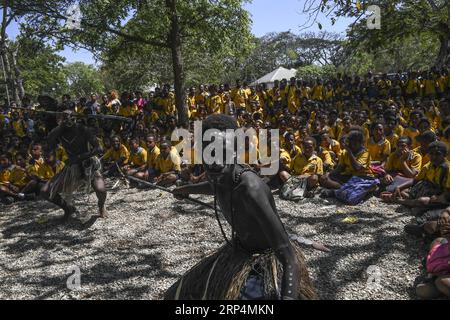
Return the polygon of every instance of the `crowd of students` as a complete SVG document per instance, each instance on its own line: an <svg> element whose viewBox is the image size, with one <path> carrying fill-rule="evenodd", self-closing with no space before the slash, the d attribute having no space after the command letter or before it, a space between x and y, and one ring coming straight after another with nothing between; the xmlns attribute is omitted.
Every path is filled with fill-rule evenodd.
<svg viewBox="0 0 450 320"><path fill-rule="evenodd" d="M263 177L272 186L281 187L294 176L306 181L306 197L322 196L331 197L354 176L380 181L369 193L386 202L402 204L413 208L415 213L421 214L430 209L446 209L419 225L406 227L406 232L436 237L433 247L445 245L450 236L450 217L446 208L450 203L450 174L448 153L450 145L450 71L433 69L428 71L376 75L369 73L362 77L337 74L334 78L305 81L294 78L277 81L270 86L262 84L251 87L237 80L235 85L202 85L188 90L186 98L191 131L194 121L205 119L209 114L222 113L235 117L237 122L244 130L279 129L279 172L270 177ZM111 114L133 119L132 124L107 120L99 121L93 118L79 118L94 132L104 151L101 159L105 176L129 175L167 187L177 184L196 183L205 180L202 166L183 162L169 135L177 128L177 110L175 106L175 96L169 85L164 85L145 97L141 92L119 94L113 91L99 99L95 94L73 101L66 94L53 110L71 110L77 114ZM0 111L0 199L6 204L22 200L33 200L38 194L38 185L61 171L68 156L61 145L55 150L46 149L45 138L51 128L47 115L35 111L49 109L42 97L39 105L32 105L29 98L22 101L22 109L15 109L15 104L5 104ZM420 296L431 297L432 290L450 296L450 278L442 274L417 292ZM246 142L244 161L249 162L249 150L267 148L256 139ZM257 160L249 164L256 171L269 164Z"/></svg>

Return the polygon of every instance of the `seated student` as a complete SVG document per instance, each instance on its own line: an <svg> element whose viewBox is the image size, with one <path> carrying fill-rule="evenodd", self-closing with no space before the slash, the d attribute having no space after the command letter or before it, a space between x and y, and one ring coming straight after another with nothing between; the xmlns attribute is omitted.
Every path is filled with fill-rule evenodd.
<svg viewBox="0 0 450 320"><path fill-rule="evenodd" d="M9 179L9 188L14 194L12 195L15 199L20 198L18 199L33 200L35 197L35 193L39 193L34 182L29 176L26 169L26 159L27 155L22 152L16 153L16 164L11 166L11 171Z"/></svg>
<svg viewBox="0 0 450 320"><path fill-rule="evenodd" d="M156 163L157 159L160 154L160 150L158 146L156 144L156 139L154 135L148 135L146 138L147 161L147 164L145 169L144 172L139 172L134 175L138 178L146 180L150 180L149 177L155 177L156 175Z"/></svg>
<svg viewBox="0 0 450 320"><path fill-rule="evenodd" d="M37 174L38 181L39 183L43 183L48 181L64 169L64 163L56 159L56 156L55 151L46 151L44 154L44 160L43 164L39 167Z"/></svg>
<svg viewBox="0 0 450 320"><path fill-rule="evenodd" d="M270 188L276 189L280 187L287 179L285 173L290 172L291 162L292 160L288 152L283 148L279 148L279 156L275 159L278 161L278 170L276 174L263 176L263 180L269 185ZM275 142L271 136L271 132L268 130L266 143L265 145L261 143L260 146L258 163L255 167L255 171L259 173L261 168L269 167L277 165L276 163L272 162L272 153L275 149Z"/></svg>
<svg viewBox="0 0 450 320"><path fill-rule="evenodd" d="M186 146L184 150L179 154L184 157L181 160L181 168L180 179L177 183L177 186L188 184L194 184L206 181L206 175L202 164L196 164L201 157L201 155L197 153L197 151L195 148L195 141L192 133L190 145Z"/></svg>
<svg viewBox="0 0 450 320"><path fill-rule="evenodd" d="M331 138L330 135L325 133L321 135L321 137L320 142L321 140L320 146L322 147L329 152L332 157L333 160L336 164L342 152L340 143L336 140Z"/></svg>
<svg viewBox="0 0 450 320"><path fill-rule="evenodd" d="M9 155L5 154L1 154L0 157L0 201L4 204L9 204L13 203L16 198L18 198L18 193L11 189L10 182L9 183L11 172L11 165Z"/></svg>
<svg viewBox="0 0 450 320"><path fill-rule="evenodd" d="M430 131L430 130L434 132L434 129L433 131L432 126L430 120L427 118L422 118L421 120L420 118L418 125L418 129L420 134L424 133L426 131Z"/></svg>
<svg viewBox="0 0 450 320"><path fill-rule="evenodd" d="M319 134L312 137L315 139L316 143L316 153L322 161L323 163L324 172L328 172L332 170L335 166L337 163L334 153L329 151L323 147L322 146L322 141L323 137L329 135L327 134Z"/></svg>
<svg viewBox="0 0 450 320"><path fill-rule="evenodd" d="M108 149L101 159L103 166L105 170L104 175L111 175L118 174L123 167L128 163L130 154L128 150L125 145L121 144L119 137L115 136L112 140L112 145L110 149Z"/></svg>
<svg viewBox="0 0 450 320"><path fill-rule="evenodd" d="M397 145L397 141L399 138L399 136L395 131L398 126L398 119L394 116L388 117L390 116L386 117L385 118L385 125L383 126L384 130L384 134L385 138L389 141L391 147L391 151L395 151L395 149Z"/></svg>
<svg viewBox="0 0 450 320"><path fill-rule="evenodd" d="M373 122L370 127L370 137L367 143L367 148L371 158L372 165L384 166L385 163L391 153L391 149L390 142L385 138L383 124L380 122Z"/></svg>
<svg viewBox="0 0 450 320"><path fill-rule="evenodd" d="M425 131L416 137L416 140L419 145L420 146L413 150L418 153L422 156L422 166L427 165L425 164L429 163L430 159L428 152L428 148L430 144L436 141L437 141L437 137L435 133L432 131Z"/></svg>
<svg viewBox="0 0 450 320"><path fill-rule="evenodd" d="M130 140L131 147L131 151L129 164L124 167L124 172L125 170L126 175L135 176L139 172L144 172L147 164L147 152L144 148L139 146L139 141L136 137Z"/></svg>
<svg viewBox="0 0 450 320"><path fill-rule="evenodd" d="M27 168L27 172L29 176L37 176L37 173L44 160L42 157L42 145L38 143L34 143L32 147L31 152L31 157L29 162L29 166Z"/></svg>
<svg viewBox="0 0 450 320"><path fill-rule="evenodd" d="M401 185L397 186L393 194L386 193L382 195L382 199L387 202L392 202L415 208L420 211L422 209L445 206L449 201L448 189L450 188L450 183L449 174L450 176L449 164L446 159L448 149L444 142L434 142L429 145L428 151L430 158L430 162L422 167L421 171L412 182L408 181Z"/></svg>
<svg viewBox="0 0 450 320"><path fill-rule="evenodd" d="M172 150L170 145L170 141L163 140L160 144L160 153L156 160L155 171L155 176L153 177L149 176L150 181L162 186L168 187L175 184L176 181L178 180L181 169L181 160L177 152Z"/></svg>
<svg viewBox="0 0 450 320"><path fill-rule="evenodd" d="M344 149L341 155L337 167L333 171L321 177L320 182L321 186L328 189L340 189L352 176L369 177L373 177L373 173L370 166L371 160L369 153L365 148L363 131L358 129L352 129L347 136L347 142L343 143Z"/></svg>
<svg viewBox="0 0 450 320"><path fill-rule="evenodd" d="M392 153L389 157L385 166L386 174L381 181L383 185L387 186L395 184L396 179L398 184L401 181L405 182L407 178L408 179L414 179L421 169L422 165L422 158L420 154L413 150L411 150L412 146L412 140L407 136L403 136L398 139L397 144L396 151ZM402 178L395 179L399 176Z"/></svg>
<svg viewBox="0 0 450 320"><path fill-rule="evenodd" d="M404 129L403 135L410 137L413 143L413 147L415 148L419 146L419 144L416 140L416 138L420 133L418 129L418 127L420 119L424 118L425 117L422 111L418 110L414 110L410 113L409 118L409 126Z"/></svg>
<svg viewBox="0 0 450 320"><path fill-rule="evenodd" d="M283 146L279 146L289 153L290 158L292 159L298 154L302 152L301 148L300 147L296 145L295 139L295 135L293 133L289 132L287 132L284 140L285 141Z"/></svg>
<svg viewBox="0 0 450 320"><path fill-rule="evenodd" d="M290 170L290 174L286 172L282 172L282 180L287 181L291 175L296 176L300 178L306 179L307 183L306 188L307 193L304 195L307 197L314 197L314 190L318 187L319 183L319 179L323 174L323 163L321 159L315 153L316 146L316 142L314 138L310 137L306 137L303 141L302 148L302 153L297 154L291 162Z"/></svg>

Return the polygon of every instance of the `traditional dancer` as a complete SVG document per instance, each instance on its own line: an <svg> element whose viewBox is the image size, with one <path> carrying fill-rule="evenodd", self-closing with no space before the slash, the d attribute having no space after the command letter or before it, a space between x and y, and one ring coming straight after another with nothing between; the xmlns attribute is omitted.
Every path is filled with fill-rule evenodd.
<svg viewBox="0 0 450 320"><path fill-rule="evenodd" d="M231 225L232 237L228 240L222 227L220 226L227 243L215 253L201 261L172 286L165 294L165 299L205 299L210 300L233 299L316 299L316 294L309 277L303 254L297 244L291 241L277 212L274 199L269 188L258 175L247 166L237 164L223 165L215 163L205 166L207 182L176 188L173 192L179 199L191 194L206 194L215 196L216 217L220 224L216 205L217 201L227 222ZM215 129L224 133L228 129L237 129L236 120L229 116L218 114L209 117L203 121L203 133L209 129Z"/></svg>
<svg viewBox="0 0 450 320"><path fill-rule="evenodd" d="M68 218L72 216L76 213L76 208L70 204L70 198L75 191L84 184L86 187L86 191L89 192L91 186L96 193L98 199L99 215L103 218L107 217L105 205L107 195L103 178L100 172L101 165L97 155L101 152L101 148L97 140L87 127L81 124L76 122L73 111L64 111L62 123L51 131L48 136L49 149L55 149L58 143L61 143L70 158L66 161L64 169L50 180L41 188L40 195L44 198L52 202L60 207L64 210L64 217Z"/></svg>

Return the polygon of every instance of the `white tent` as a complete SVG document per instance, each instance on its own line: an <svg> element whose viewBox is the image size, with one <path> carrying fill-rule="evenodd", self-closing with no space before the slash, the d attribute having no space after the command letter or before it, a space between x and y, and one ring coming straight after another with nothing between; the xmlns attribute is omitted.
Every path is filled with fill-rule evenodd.
<svg viewBox="0 0 450 320"><path fill-rule="evenodd" d="M291 78L296 76L297 70L295 69L288 69L281 67L280 67L275 70L265 75L254 82L249 86L255 86L259 84L266 83L268 88L272 88L274 85L274 81L277 80L287 79L288 80Z"/></svg>

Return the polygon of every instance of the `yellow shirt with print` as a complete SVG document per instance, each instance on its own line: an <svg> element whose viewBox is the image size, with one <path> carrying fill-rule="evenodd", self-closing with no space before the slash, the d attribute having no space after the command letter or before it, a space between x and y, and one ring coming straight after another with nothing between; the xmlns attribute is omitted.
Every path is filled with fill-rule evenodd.
<svg viewBox="0 0 450 320"><path fill-rule="evenodd" d="M180 172L181 170L181 158L176 152L172 151L166 156L168 157L164 158L162 154L159 154L156 160L156 164L155 169L159 171L161 173L166 173L172 171Z"/></svg>
<svg viewBox="0 0 450 320"><path fill-rule="evenodd" d="M41 158L42 159L36 160L35 159L34 163L28 166L27 169L26 169L29 176L34 176L38 177L38 172L40 167L44 162L45 161Z"/></svg>
<svg viewBox="0 0 450 320"><path fill-rule="evenodd" d="M418 175L417 174L416 180L421 181L423 180L428 181L444 189L450 188L450 170L448 166L445 169L442 165L437 167L429 163L422 167L422 169ZM443 181L441 185L442 170L446 170L444 181ZM446 164L449 165L449 163Z"/></svg>
<svg viewBox="0 0 450 320"><path fill-rule="evenodd" d="M358 172L353 168L351 160L349 155L346 150L342 151L341 155L339 159L339 166L343 167L342 175L363 176L373 176L373 173L370 167L371 162L371 158L369 152L365 149L358 153L355 157L357 161L362 167Z"/></svg>
<svg viewBox="0 0 450 320"><path fill-rule="evenodd" d="M13 185L17 187L24 187L29 181L28 175L25 168L22 168L18 166L14 166L11 171L10 177L9 178L9 182Z"/></svg>
<svg viewBox="0 0 450 320"><path fill-rule="evenodd" d="M130 164L137 166L142 166L146 164L147 162L147 152L144 148L140 147L139 147L136 153L132 152L131 151L130 160Z"/></svg>
<svg viewBox="0 0 450 320"><path fill-rule="evenodd" d="M390 172L399 171L403 170L402 169L402 164L401 160L398 156L397 153L393 152L389 157L387 162L385 166L385 169ZM422 156L418 153L413 150L410 154L408 158L406 160L407 165L412 169L416 170L419 173L422 167Z"/></svg>
<svg viewBox="0 0 450 320"><path fill-rule="evenodd" d="M103 159L113 161L118 161L121 157L125 158L125 160L123 163L123 164L127 164L129 160L130 154L128 150L124 144L121 144L119 148L119 150L115 150L112 148L108 149L106 153L104 154Z"/></svg>
<svg viewBox="0 0 450 320"><path fill-rule="evenodd" d="M49 180L64 169L64 163L60 161L57 161L54 169L50 164L44 163L39 167L37 176L41 179L45 181Z"/></svg>
<svg viewBox="0 0 450 320"><path fill-rule="evenodd" d="M375 142L372 138L368 140L367 147L368 150L372 161L384 161L391 153L391 145L389 141L385 138L380 141L381 142Z"/></svg>
<svg viewBox="0 0 450 320"><path fill-rule="evenodd" d="M316 155L312 155L312 156L308 158L304 154L299 154L295 156L291 163L291 174L296 175L303 175L307 174L311 175L315 174L319 175L323 175L323 162L321 158Z"/></svg>

